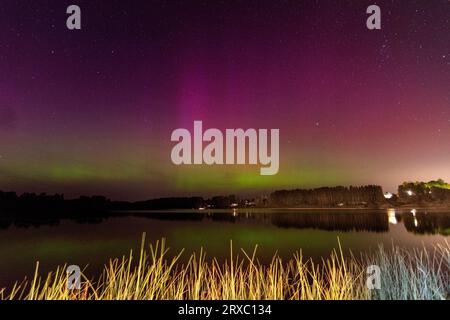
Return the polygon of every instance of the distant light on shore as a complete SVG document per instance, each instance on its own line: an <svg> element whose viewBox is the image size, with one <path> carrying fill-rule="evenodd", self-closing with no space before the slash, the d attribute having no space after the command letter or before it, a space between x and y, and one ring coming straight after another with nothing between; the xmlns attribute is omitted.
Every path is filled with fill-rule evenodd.
<svg viewBox="0 0 450 320"><path fill-rule="evenodd" d="M387 199L391 199L393 196L393 194L389 192L386 192L384 195L385 198Z"/></svg>

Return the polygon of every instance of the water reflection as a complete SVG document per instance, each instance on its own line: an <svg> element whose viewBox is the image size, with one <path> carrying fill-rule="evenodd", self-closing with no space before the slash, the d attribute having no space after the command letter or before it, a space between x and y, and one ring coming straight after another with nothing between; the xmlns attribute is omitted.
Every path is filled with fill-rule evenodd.
<svg viewBox="0 0 450 320"><path fill-rule="evenodd" d="M396 225L398 222L398 220L396 216L396 212L395 209L389 209L387 210L388 218L388 222L391 224Z"/></svg>
<svg viewBox="0 0 450 320"><path fill-rule="evenodd" d="M438 234L446 236L450 236L450 214L446 213L432 212L422 211L424 212L412 211L410 213L406 213L403 215L403 219L405 227L408 231L418 234Z"/></svg>
<svg viewBox="0 0 450 320"><path fill-rule="evenodd" d="M239 223L249 223L253 222L263 224L271 224L281 228L312 229L316 229L330 231L339 231L343 232L352 231L389 232L389 225L393 225L404 224L407 231L419 234L438 234L447 236L450 235L450 212L419 212L415 209L411 210L398 211L393 209L370 211L357 211L345 212L329 210L304 211L251 210L253 211L234 209L229 211L213 211L190 213L170 213L166 212L154 213L142 213L140 216L150 219L179 220L208 220L220 222Z"/></svg>
<svg viewBox="0 0 450 320"><path fill-rule="evenodd" d="M351 231L387 232L389 230L388 217L385 213L372 213L368 212L348 213L332 212L330 213L306 213L294 214L286 213L273 215L271 222L278 227L304 229L308 228L325 230L330 231L340 231L344 232Z"/></svg>
<svg viewBox="0 0 450 320"><path fill-rule="evenodd" d="M380 210L297 210L239 209L232 209L228 210L182 210L150 211L135 211L117 212L89 217L73 217L69 219L80 224L98 224L111 217L133 216L156 220L179 222L187 221L196 222L205 222L248 223L269 224L280 228L313 229L346 232L354 231L387 232L391 226L403 224L407 231L417 234L438 234L446 236L450 235L450 212L427 211L414 209L410 210L398 210L394 209ZM7 229L12 227L21 228L39 227L43 225L50 226L56 226L60 225L60 220L55 218L41 219L35 219L9 216L8 218L0 218L0 229Z"/></svg>

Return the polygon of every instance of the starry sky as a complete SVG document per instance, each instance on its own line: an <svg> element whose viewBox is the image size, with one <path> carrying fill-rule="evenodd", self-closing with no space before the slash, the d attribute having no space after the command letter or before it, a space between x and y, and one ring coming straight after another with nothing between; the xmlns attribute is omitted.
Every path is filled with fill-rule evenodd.
<svg viewBox="0 0 450 320"><path fill-rule="evenodd" d="M0 190L60 193L73 197L83 194L101 194L116 199L133 200L172 195L209 195L223 193L258 194L282 188L370 184L379 184L391 192L404 180L450 179L450 2L445 0L365 1L298 0L292 1L237 0L217 1L163 1L3 0L0 6ZM171 132L178 127L192 129L194 120L202 120L205 128L280 128L280 171L275 176L259 176L259 166L174 166L171 161ZM82 29L73 31L66 29L66 7L72 4L80 5L82 15ZM369 31L366 27L366 9L371 3L381 6L382 30Z"/></svg>

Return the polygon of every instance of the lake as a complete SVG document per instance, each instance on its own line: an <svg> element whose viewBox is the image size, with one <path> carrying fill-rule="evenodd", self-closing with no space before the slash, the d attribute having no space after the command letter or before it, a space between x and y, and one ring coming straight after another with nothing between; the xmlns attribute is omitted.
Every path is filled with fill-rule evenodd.
<svg viewBox="0 0 450 320"><path fill-rule="evenodd" d="M17 280L32 276L36 261L40 261L40 270L48 271L66 263L87 266L87 275L96 275L108 259L128 255L130 249L139 250L142 235L145 231L147 240L151 242L165 238L171 255L176 255L181 249L185 249L184 257L203 248L207 253L207 258L215 257L222 261L230 256L230 240L232 240L234 254L240 252L241 248L251 253L258 244L257 256L261 262L267 263L276 252L284 258L289 258L297 251L301 250L304 256L319 260L341 244L345 254L349 254L350 250L355 254L367 253L376 249L381 245L388 247L395 245L408 249L425 246L430 247L450 240L450 211L418 210L403 209L399 210L370 210L334 209L330 210L308 209L230 209L213 211L181 210L123 212L102 220L90 221L80 221L64 220L48 224L0 221L0 287L8 285Z"/></svg>

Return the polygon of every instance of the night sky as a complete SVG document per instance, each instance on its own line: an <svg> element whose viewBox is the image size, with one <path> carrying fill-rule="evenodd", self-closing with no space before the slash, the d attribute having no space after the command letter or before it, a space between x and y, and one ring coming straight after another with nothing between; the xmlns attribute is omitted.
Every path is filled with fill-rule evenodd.
<svg viewBox="0 0 450 320"><path fill-rule="evenodd" d="M283 188L370 184L379 184L391 192L404 180L450 179L450 2L446 0L400 1L300 1L232 1L84 1L2 0L0 7L0 190L64 193L66 197L100 194L117 199L143 199L157 196L230 193L253 194ZM192 129L194 120L202 120L205 128L280 128L280 170L276 176L259 176L259 166L174 166L171 161L171 132L178 127ZM82 30L71 31L66 28L66 7L71 4L80 5L82 12ZM366 8L373 3L381 6L382 30L369 31L366 27Z"/></svg>

